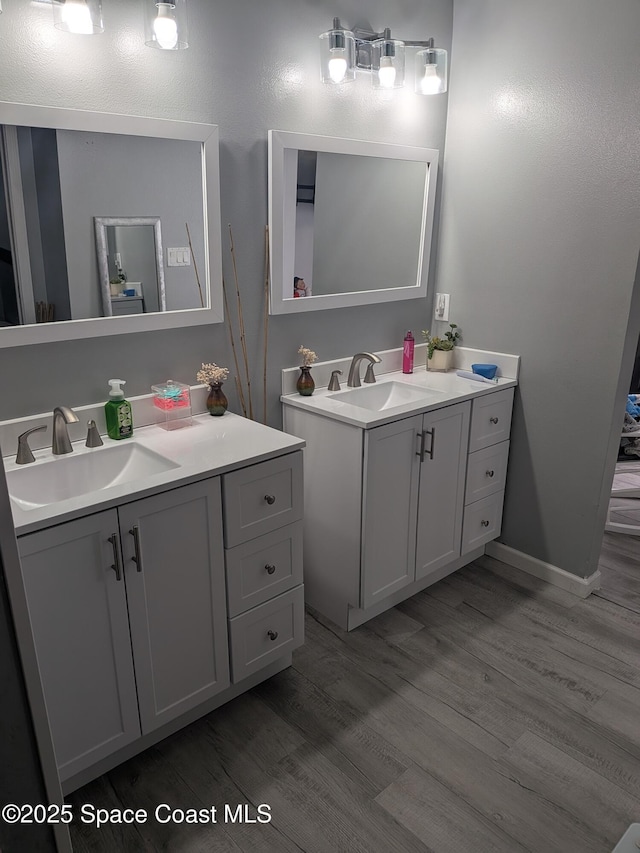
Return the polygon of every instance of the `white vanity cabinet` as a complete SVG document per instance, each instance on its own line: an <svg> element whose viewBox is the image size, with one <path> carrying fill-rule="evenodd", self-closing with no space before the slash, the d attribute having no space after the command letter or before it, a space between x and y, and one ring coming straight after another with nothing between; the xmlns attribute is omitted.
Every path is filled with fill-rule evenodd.
<svg viewBox="0 0 640 853"><path fill-rule="evenodd" d="M360 607L365 609L417 579L421 578L460 555L460 546L470 403L465 402L365 431L362 497L363 514L360 580L361 584Z"/></svg>
<svg viewBox="0 0 640 853"><path fill-rule="evenodd" d="M312 406L284 397L284 430L305 439L305 533L304 537L305 591L307 603L348 631L482 555L486 543L499 535L508 455L513 386L498 390L468 395L469 399L429 408L421 414L402 414L379 425L358 426L353 415L343 416L339 408L322 413L320 396Z"/></svg>
<svg viewBox="0 0 640 853"><path fill-rule="evenodd" d="M18 542L30 621L60 779L70 791L290 664L292 650L303 643L302 528L303 495L301 450L295 451L173 488L20 536Z"/></svg>
<svg viewBox="0 0 640 853"><path fill-rule="evenodd" d="M219 478L211 478L22 537L19 546L29 611L60 777L64 780L225 689L229 684L220 487Z"/></svg>

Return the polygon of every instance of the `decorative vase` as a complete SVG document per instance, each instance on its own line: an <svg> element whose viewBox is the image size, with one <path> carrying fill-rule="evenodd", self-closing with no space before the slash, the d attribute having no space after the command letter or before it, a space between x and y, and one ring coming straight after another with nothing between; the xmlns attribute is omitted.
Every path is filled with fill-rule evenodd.
<svg viewBox="0 0 640 853"><path fill-rule="evenodd" d="M208 397L206 403L207 409L210 415L215 416L219 416L224 415L228 407L228 401L222 389L221 383L211 383Z"/></svg>
<svg viewBox="0 0 640 853"><path fill-rule="evenodd" d="M435 349L433 353L432 357L427 359L426 369L430 371L448 371L453 365L453 357L454 353L453 349L449 350L439 350Z"/></svg>
<svg viewBox="0 0 640 853"><path fill-rule="evenodd" d="M301 375L298 378L296 387L299 394L303 396L311 396L315 388L315 383L311 375L309 366L300 366Z"/></svg>

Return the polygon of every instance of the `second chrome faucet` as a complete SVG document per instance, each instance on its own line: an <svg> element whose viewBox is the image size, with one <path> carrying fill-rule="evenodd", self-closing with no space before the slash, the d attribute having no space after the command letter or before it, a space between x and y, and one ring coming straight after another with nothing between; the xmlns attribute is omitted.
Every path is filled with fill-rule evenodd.
<svg viewBox="0 0 640 853"><path fill-rule="evenodd" d="M373 365L382 361L377 355L366 352L361 352L354 355L350 366L347 383L347 387L360 387L361 383L360 376L360 361L367 360L369 361L363 382L368 383L374 383L376 380L373 370Z"/></svg>

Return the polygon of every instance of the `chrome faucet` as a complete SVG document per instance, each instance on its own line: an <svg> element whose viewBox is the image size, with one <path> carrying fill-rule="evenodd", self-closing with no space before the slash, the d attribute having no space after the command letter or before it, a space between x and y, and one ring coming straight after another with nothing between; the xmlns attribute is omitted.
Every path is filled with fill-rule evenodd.
<svg viewBox="0 0 640 853"><path fill-rule="evenodd" d="M74 411L70 408L65 406L54 407L53 416L53 429L52 452L55 455L62 455L73 451L66 424L78 422L78 418Z"/></svg>
<svg viewBox="0 0 640 853"><path fill-rule="evenodd" d="M360 379L359 368L360 362L366 358L369 362L363 382L368 383L375 383L376 379L373 370L373 365L382 361L376 354L362 352L354 355L350 366L347 383L348 387L360 387L361 383Z"/></svg>

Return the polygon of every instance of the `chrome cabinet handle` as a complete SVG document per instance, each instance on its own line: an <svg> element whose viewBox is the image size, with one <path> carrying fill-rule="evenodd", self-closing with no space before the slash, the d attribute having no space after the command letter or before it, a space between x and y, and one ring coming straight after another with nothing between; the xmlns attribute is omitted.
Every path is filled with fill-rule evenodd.
<svg viewBox="0 0 640 853"><path fill-rule="evenodd" d="M497 424L499 422L499 418L494 416L490 418L490 422L493 424Z"/></svg>
<svg viewBox="0 0 640 853"><path fill-rule="evenodd" d="M268 494L264 496L264 499L268 505L272 505L276 502L276 497L273 495Z"/></svg>
<svg viewBox="0 0 640 853"><path fill-rule="evenodd" d="M265 569L269 575L272 575L276 570L276 566L272 564L265 564Z"/></svg>
<svg viewBox="0 0 640 853"><path fill-rule="evenodd" d="M494 475L494 470L487 470L486 472L486 476L490 478L492 478Z"/></svg>
<svg viewBox="0 0 640 853"><path fill-rule="evenodd" d="M132 557L132 561L136 564L137 572L142 572L142 561L140 544L139 533L139 529L138 525L134 525L129 531L130 535L132 535L134 539L135 556Z"/></svg>
<svg viewBox="0 0 640 853"><path fill-rule="evenodd" d="M426 435L425 431L420 432L416 436L420 438L420 448L416 451L416 455L420 456L420 461L423 462L425 457L425 447Z"/></svg>
<svg viewBox="0 0 640 853"><path fill-rule="evenodd" d="M490 521L488 520L483 520L482 519L481 524L484 527L488 527L490 523Z"/></svg>
<svg viewBox="0 0 640 853"><path fill-rule="evenodd" d="M434 457L435 433L435 426L430 430L426 430L427 434L431 437L430 447L427 453L432 461Z"/></svg>
<svg viewBox="0 0 640 853"><path fill-rule="evenodd" d="M109 567L115 571L117 581L122 581L122 568L120 558L119 537L117 533L115 533L107 539L112 544L114 559L114 563Z"/></svg>
<svg viewBox="0 0 640 853"><path fill-rule="evenodd" d="M271 641L275 641L276 640L278 636L278 632L277 631L267 630L267 635Z"/></svg>

